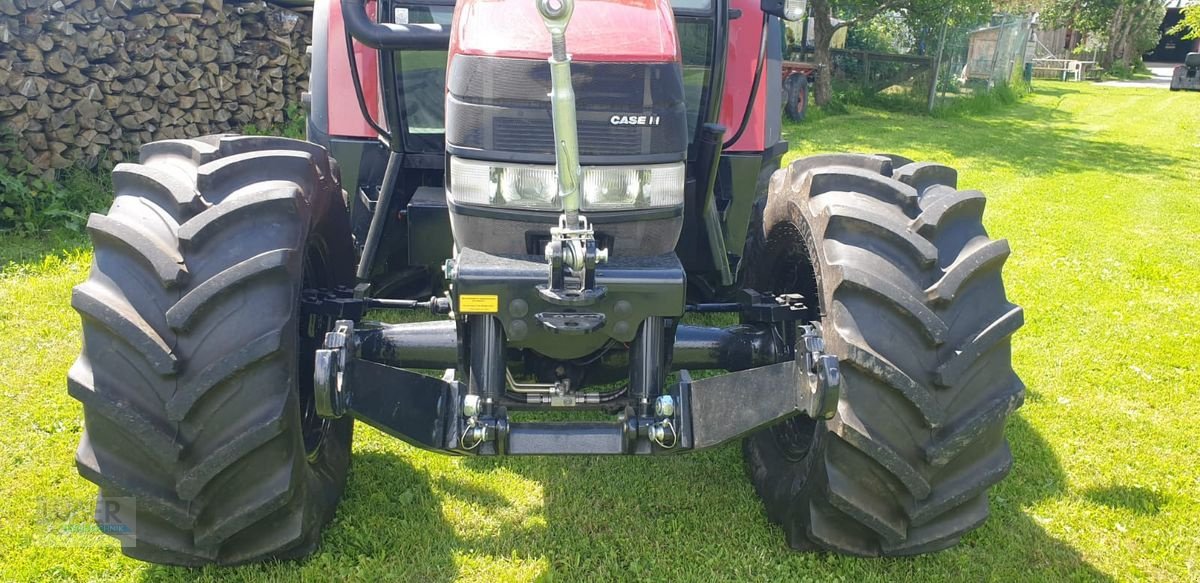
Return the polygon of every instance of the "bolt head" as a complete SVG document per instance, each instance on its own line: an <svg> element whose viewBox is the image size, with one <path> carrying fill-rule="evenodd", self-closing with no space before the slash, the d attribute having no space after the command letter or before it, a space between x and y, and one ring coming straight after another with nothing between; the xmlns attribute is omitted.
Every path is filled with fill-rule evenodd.
<svg viewBox="0 0 1200 583"><path fill-rule="evenodd" d="M658 417L670 417L674 416L675 410L675 403L673 397L669 395L662 395L657 398L655 404L655 412Z"/></svg>
<svg viewBox="0 0 1200 583"><path fill-rule="evenodd" d="M479 414L481 406L481 398L477 395L470 395L470 394L463 397L463 415L467 417L475 417Z"/></svg>

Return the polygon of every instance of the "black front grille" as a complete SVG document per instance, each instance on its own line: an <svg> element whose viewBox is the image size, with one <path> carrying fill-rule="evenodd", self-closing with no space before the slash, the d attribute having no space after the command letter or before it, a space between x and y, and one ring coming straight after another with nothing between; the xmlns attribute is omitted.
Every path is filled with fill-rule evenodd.
<svg viewBox="0 0 1200 583"><path fill-rule="evenodd" d="M552 129L550 120L541 120L495 117L493 121L494 148L504 151L541 153L552 151L554 143Z"/></svg>
<svg viewBox="0 0 1200 583"><path fill-rule="evenodd" d="M681 160L685 157L688 139L681 70L677 63L572 63L572 78L576 97L581 163L618 163L642 160L661 162ZM537 163L554 161L554 142L549 100L550 82L549 64L543 60L519 59L456 55L451 61L447 79L446 138L448 148L453 154L465 151L487 158L511 159ZM610 120L614 116L654 115L661 121L655 126L615 125Z"/></svg>
<svg viewBox="0 0 1200 583"><path fill-rule="evenodd" d="M548 116L543 120L497 117L493 118L494 147L498 150L506 152L539 153L553 152L554 142L552 122ZM642 132L639 128L628 126L614 126L606 121L590 121L578 120L577 124L578 140L582 151L592 155L618 156L639 154Z"/></svg>

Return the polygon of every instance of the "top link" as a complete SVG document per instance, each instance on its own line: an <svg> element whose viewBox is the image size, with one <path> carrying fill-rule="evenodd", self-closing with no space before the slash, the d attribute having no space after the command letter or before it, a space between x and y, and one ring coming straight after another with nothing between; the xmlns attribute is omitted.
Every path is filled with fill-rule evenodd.
<svg viewBox="0 0 1200 583"><path fill-rule="evenodd" d="M565 61L567 57L566 50L565 33L573 12L574 0L537 0L537 6L546 27L551 36L553 57L557 61Z"/></svg>

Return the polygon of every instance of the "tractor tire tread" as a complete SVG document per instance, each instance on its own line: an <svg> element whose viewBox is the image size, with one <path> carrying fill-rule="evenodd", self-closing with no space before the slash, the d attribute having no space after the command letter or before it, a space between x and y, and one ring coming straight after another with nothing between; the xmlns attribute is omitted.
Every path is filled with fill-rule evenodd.
<svg viewBox="0 0 1200 583"><path fill-rule="evenodd" d="M124 553L143 560L181 565L229 564L298 557L314 549L341 493L349 460L350 419L337 420L313 462L305 454L295 382L296 316L306 233L322 221L343 222L344 216L314 212L314 203L333 214L343 199L323 148L291 140L215 136L199 139L162 141L142 146L139 164L121 164L114 172L115 200L107 215L93 215L88 225L96 248L91 276L72 293L72 303L83 319L84 349L68 378L68 393L84 405L85 431L75 461L81 475L100 487L100 505L108 497L135 496L140 520ZM343 262L351 251L349 239L337 242Z"/></svg>
<svg viewBox="0 0 1200 583"><path fill-rule="evenodd" d="M1011 251L1006 241L989 239L982 225L983 194L957 190L957 172L943 165L911 162L899 156L832 155L800 160L777 172L759 224L747 246L765 258L760 266L749 256L742 269L751 288L769 289L775 273L794 273L768 263L792 257L796 249L815 257L826 350L842 362L843 383L838 411L831 420L816 423L808 453L801 460L783 457L769 429L748 436L743 446L748 471L772 521L781 524L793 549L820 549L862 556L896 556L931 552L952 546L988 517L987 491L1008 473L1013 461L1003 431L1005 421L1023 402L1024 388L1011 366L1010 338L1024 322L1021 309L1006 300L1000 271Z"/></svg>

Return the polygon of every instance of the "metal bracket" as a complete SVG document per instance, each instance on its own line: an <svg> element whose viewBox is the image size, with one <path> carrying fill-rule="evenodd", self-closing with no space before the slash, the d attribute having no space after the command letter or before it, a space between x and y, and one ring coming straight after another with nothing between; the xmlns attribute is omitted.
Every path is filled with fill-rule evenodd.
<svg viewBox="0 0 1200 583"><path fill-rule="evenodd" d="M542 312L535 315L537 321L552 332L558 334L577 335L590 333L600 329L607 319L603 313L557 312Z"/></svg>
<svg viewBox="0 0 1200 583"><path fill-rule="evenodd" d="M800 327L802 333L800 341L804 353L800 356L810 393L809 415L814 418L829 419L835 414L840 396L841 375L837 356L824 354L825 346L819 324L814 323Z"/></svg>
<svg viewBox="0 0 1200 583"><path fill-rule="evenodd" d="M742 322L793 322L803 319L806 314L806 309L803 295L796 293L792 293L777 295L764 294L750 289L744 289L739 292L740 313Z"/></svg>
<svg viewBox="0 0 1200 583"><path fill-rule="evenodd" d="M356 321L361 319L365 311L364 300L360 297L356 297L355 289L344 286L340 286L332 289L304 289L301 294L301 322L304 327L303 332L307 337L316 338L323 331L332 329L331 322L342 320Z"/></svg>
<svg viewBox="0 0 1200 583"><path fill-rule="evenodd" d="M693 379L683 370L680 374L681 381L676 391L682 404L690 404L691 410L680 429L683 446L698 449L714 446L760 428L800 414L819 419L829 419L835 414L840 393L841 377L836 356L824 354L824 344L817 324L800 326L801 338L797 350L801 352L794 360L702 379Z"/></svg>
<svg viewBox="0 0 1200 583"><path fill-rule="evenodd" d="M451 371L439 379L365 360L355 358L356 335L353 321L340 319L326 336L323 347L315 352L314 391L316 411L321 417L336 418L351 414L356 418L418 447L438 451L453 450L456 446L457 435L453 431L457 417L459 387Z"/></svg>
<svg viewBox="0 0 1200 583"><path fill-rule="evenodd" d="M315 406L319 416L329 418L339 418L345 414L348 403L348 397L344 385L345 373L354 353L354 322L350 320L339 320L335 323L333 331L327 333L322 348L315 352L314 380Z"/></svg>
<svg viewBox="0 0 1200 583"><path fill-rule="evenodd" d="M598 264L608 262L608 252L604 249L598 249L593 230L586 217L578 214L577 225L571 226L565 213L559 217L558 226L550 229L551 239L547 244L544 252L550 271L547 290L567 296L578 295L586 296L595 286L595 269ZM567 273L575 276L578 280L574 286L568 286Z"/></svg>

